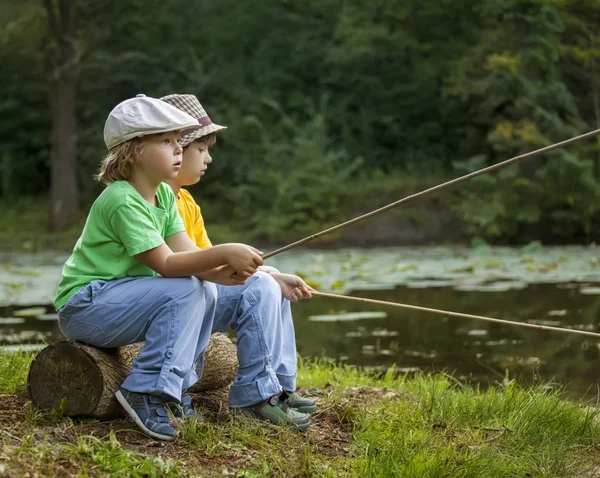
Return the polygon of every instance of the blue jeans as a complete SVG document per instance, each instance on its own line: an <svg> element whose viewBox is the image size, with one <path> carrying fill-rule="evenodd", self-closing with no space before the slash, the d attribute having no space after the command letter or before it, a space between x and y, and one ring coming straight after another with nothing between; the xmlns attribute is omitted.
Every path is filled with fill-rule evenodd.
<svg viewBox="0 0 600 478"><path fill-rule="evenodd" d="M230 407L243 407L255 404L283 391L293 392L296 388L296 349L294 328L289 300L283 298L279 285L269 274L259 271L249 278L244 286L225 286L217 285L218 297L213 332L224 332L230 328L237 331L238 374L230 389Z"/></svg>
<svg viewBox="0 0 600 478"><path fill-rule="evenodd" d="M201 371L203 350L207 347L213 325L217 296L215 284L192 278L133 277L110 281L94 280L74 295L59 311L59 328L69 340L77 340L98 347L115 347L145 341L139 356L133 362L132 368L122 385L124 389L140 393L161 393L180 400L183 391L199 379L194 365L199 359Z"/></svg>

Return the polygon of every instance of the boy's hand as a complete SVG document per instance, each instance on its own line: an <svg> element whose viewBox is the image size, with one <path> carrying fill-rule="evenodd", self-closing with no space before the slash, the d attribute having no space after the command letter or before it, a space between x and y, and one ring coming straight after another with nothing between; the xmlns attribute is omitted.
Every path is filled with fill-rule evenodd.
<svg viewBox="0 0 600 478"><path fill-rule="evenodd" d="M304 280L297 276L289 274L284 274L276 272L270 272L270 274L279 284L284 297L292 302L296 302L302 299L311 299L313 289L306 284Z"/></svg>
<svg viewBox="0 0 600 478"><path fill-rule="evenodd" d="M228 264L234 271L240 279L246 279L255 273L259 266L263 265L262 252L248 245L235 243L231 244L226 244L226 259Z"/></svg>
<svg viewBox="0 0 600 478"><path fill-rule="evenodd" d="M234 269L228 265L224 265L205 272L197 276L200 279L226 286L244 285L246 283L246 279L238 276Z"/></svg>

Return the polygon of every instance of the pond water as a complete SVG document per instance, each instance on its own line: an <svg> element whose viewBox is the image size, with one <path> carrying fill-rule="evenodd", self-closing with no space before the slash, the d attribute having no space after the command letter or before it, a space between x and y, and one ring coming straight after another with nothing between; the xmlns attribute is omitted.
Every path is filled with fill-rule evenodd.
<svg viewBox="0 0 600 478"><path fill-rule="evenodd" d="M283 271L301 274L309 283L323 291L537 324L597 331L600 311L600 249L579 247L545 248L535 244L522 248L407 248L328 251L306 250L285 253L267 262ZM501 381L506 377L527 383L552 381L564 386L567 394L592 400L597 397L600 374L600 340L590 337L518 327L328 298L317 298L293 305L299 354L305 357L324 357L352 365L361 365L381 372L394 365L400 373L418 371L445 371L460 379L485 385ZM34 256L1 257L0 280L0 344L12 348L23 346L33 347L62 338L50 303L60 274L60 268L65 257L47 253Z"/></svg>

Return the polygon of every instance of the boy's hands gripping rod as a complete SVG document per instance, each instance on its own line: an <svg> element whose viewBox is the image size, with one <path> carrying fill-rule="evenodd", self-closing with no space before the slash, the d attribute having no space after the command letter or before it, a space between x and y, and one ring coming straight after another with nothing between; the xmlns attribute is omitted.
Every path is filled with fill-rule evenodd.
<svg viewBox="0 0 600 478"><path fill-rule="evenodd" d="M262 252L255 248L244 244L233 243L221 245L221 247L226 249L227 259L228 265L236 272L236 278L243 280L248 278L255 273L258 268L263 265L264 261L261 256Z"/></svg>
<svg viewBox="0 0 600 478"><path fill-rule="evenodd" d="M563 148L574 143L600 135L600 129L542 148L513 158L502 162L476 171L430 188L404 198L371 212L317 233L295 242L262 256L263 261L267 259L288 250L306 243L317 238L327 234L341 229L369 218L417 198L427 194L478 176L500 169L515 163L558 149Z"/></svg>

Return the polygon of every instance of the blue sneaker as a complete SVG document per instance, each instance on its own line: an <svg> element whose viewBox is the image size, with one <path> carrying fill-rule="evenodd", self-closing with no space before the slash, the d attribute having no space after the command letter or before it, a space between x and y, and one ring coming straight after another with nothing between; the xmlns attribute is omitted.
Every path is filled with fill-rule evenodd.
<svg viewBox="0 0 600 478"><path fill-rule="evenodd" d="M169 413L162 398L154 395L139 393L129 391L121 387L115 394L117 399L124 409L142 431L147 435L153 438L167 441L174 440L177 436L177 431L169 424Z"/></svg>
<svg viewBox="0 0 600 478"><path fill-rule="evenodd" d="M192 405L192 399L190 395L184 394L180 403L170 402L166 404L167 409L172 413L175 418L190 419L194 419L199 421L203 421L202 415L196 412Z"/></svg>

